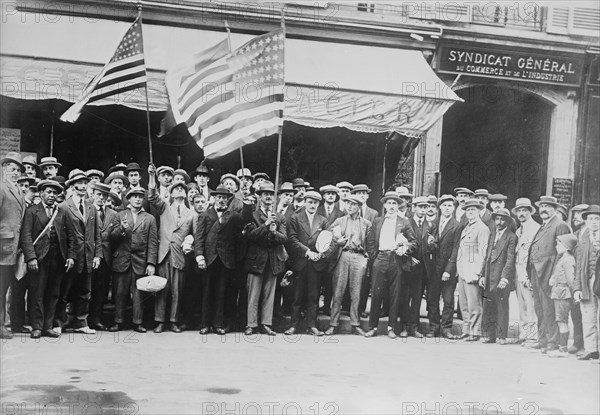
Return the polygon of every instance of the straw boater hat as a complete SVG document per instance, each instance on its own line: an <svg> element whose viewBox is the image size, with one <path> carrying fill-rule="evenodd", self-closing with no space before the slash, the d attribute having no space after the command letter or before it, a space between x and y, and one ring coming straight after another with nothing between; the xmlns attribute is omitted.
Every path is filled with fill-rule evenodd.
<svg viewBox="0 0 600 415"><path fill-rule="evenodd" d="M42 180L37 184L37 188L39 192L42 192L46 187L50 187L55 189L58 193L62 193L64 189L62 185L58 182L54 180L50 179L44 179L46 180Z"/></svg>
<svg viewBox="0 0 600 415"><path fill-rule="evenodd" d="M75 183L80 180L85 180L83 181L89 182L90 180L82 170L78 169L73 169L69 174L69 178L65 183L67 187L71 186Z"/></svg>
<svg viewBox="0 0 600 415"><path fill-rule="evenodd" d="M58 168L62 167L62 164L58 162L56 158L54 157L43 157L41 160L40 164L39 162L39 167L42 168L45 166L48 166L53 165L57 167Z"/></svg>
<svg viewBox="0 0 600 415"><path fill-rule="evenodd" d="M354 186L350 183L346 181L343 181L338 183L337 182L336 187L339 189L344 189L352 190Z"/></svg>
<svg viewBox="0 0 600 415"><path fill-rule="evenodd" d="M570 233L566 234L563 234L556 237L556 240L562 244L569 252L573 253L576 246L578 242L578 240L576 236Z"/></svg>
<svg viewBox="0 0 600 415"><path fill-rule="evenodd" d="M371 191L371 189L365 184L358 184L353 187L352 192L353 194L359 192L365 192L370 193Z"/></svg>
<svg viewBox="0 0 600 415"><path fill-rule="evenodd" d="M470 195L472 195L475 193L469 189L465 187L458 187L454 189L454 193L456 194L463 193Z"/></svg>
<svg viewBox="0 0 600 415"><path fill-rule="evenodd" d="M315 200L319 202L322 201L322 197L321 194L315 191L307 191L305 194L305 199L309 198Z"/></svg>
<svg viewBox="0 0 600 415"><path fill-rule="evenodd" d="M239 188L241 184L240 179L236 176L230 173L225 173L227 174L222 175L220 181L221 184L228 178L232 180L236 183L238 188Z"/></svg>
<svg viewBox="0 0 600 415"><path fill-rule="evenodd" d="M429 205L429 202L427 197L425 196L420 196L413 199L412 203L414 206L423 205Z"/></svg>
<svg viewBox="0 0 600 415"><path fill-rule="evenodd" d="M464 206L464 208L465 210L469 208L470 207L475 207L480 210L484 209L484 207L481 202L477 199L468 199Z"/></svg>
<svg viewBox="0 0 600 415"><path fill-rule="evenodd" d="M123 182L125 187L129 187L129 181L127 177L121 172L120 171L116 171L109 174L104 181L105 184L109 184L115 179L121 179Z"/></svg>
<svg viewBox="0 0 600 415"><path fill-rule="evenodd" d="M587 219L588 215L592 214L596 215L600 215L600 206L598 205L590 205L588 209L584 212L582 213L582 217L584 220Z"/></svg>
<svg viewBox="0 0 600 415"><path fill-rule="evenodd" d="M403 186L398 186L397 188L397 192L400 197L403 198L408 198L412 199L414 196L409 190L407 187Z"/></svg>
<svg viewBox="0 0 600 415"><path fill-rule="evenodd" d="M528 208L532 214L536 211L536 210L534 206L532 204L529 198L518 198L516 202L515 206L511 211L514 215L518 214L516 213L519 208Z"/></svg>
<svg viewBox="0 0 600 415"><path fill-rule="evenodd" d="M12 162L16 164L20 167L21 171L25 171L25 167L22 163L22 159L20 153L14 152L8 152L0 161L0 165L4 165L6 163Z"/></svg>
<svg viewBox="0 0 600 415"><path fill-rule="evenodd" d="M91 186L92 190L96 190L108 195L111 191L111 189L109 185L100 182L96 182Z"/></svg>
<svg viewBox="0 0 600 415"><path fill-rule="evenodd" d="M490 195L488 190L486 189L476 189L473 194L474 197L480 196L484 196L487 198L489 198Z"/></svg>
<svg viewBox="0 0 600 415"><path fill-rule="evenodd" d="M394 200L399 204L405 203L404 202L404 200L399 196L397 192L393 191L389 191L385 193L385 194L380 200L382 204L384 204L389 200Z"/></svg>
<svg viewBox="0 0 600 415"><path fill-rule="evenodd" d="M236 172L236 176L241 179L244 178L248 178L252 180L253 180L253 177L251 171L247 168L242 168L244 169L240 169Z"/></svg>
<svg viewBox="0 0 600 415"><path fill-rule="evenodd" d="M85 172L85 173L88 178L91 178L91 176L95 176L99 177L99 180L102 180L104 177L105 176L103 172L99 170L95 169L90 169Z"/></svg>
<svg viewBox="0 0 600 415"><path fill-rule="evenodd" d="M445 194L441 196L440 197L438 200L438 206L447 201L452 201L456 206L457 201L455 197L453 195Z"/></svg>
<svg viewBox="0 0 600 415"><path fill-rule="evenodd" d="M535 202L535 205L539 207L541 203L542 204L548 204L553 205L557 209L559 204L556 197L548 195L544 195L546 196L541 196L539 201Z"/></svg>

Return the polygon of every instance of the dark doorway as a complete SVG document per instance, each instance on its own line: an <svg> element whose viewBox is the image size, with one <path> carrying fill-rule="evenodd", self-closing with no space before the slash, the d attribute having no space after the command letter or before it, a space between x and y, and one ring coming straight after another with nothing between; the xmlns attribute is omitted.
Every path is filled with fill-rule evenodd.
<svg viewBox="0 0 600 415"><path fill-rule="evenodd" d="M442 137L441 160L441 193L452 193L454 188L464 186L473 190L485 187L491 193L503 193L512 202L519 197L527 197L537 201L539 196L546 193L546 177L548 153L548 145L552 105L521 89L509 89L490 84L463 89L456 92L465 102L456 104L445 114Z"/></svg>

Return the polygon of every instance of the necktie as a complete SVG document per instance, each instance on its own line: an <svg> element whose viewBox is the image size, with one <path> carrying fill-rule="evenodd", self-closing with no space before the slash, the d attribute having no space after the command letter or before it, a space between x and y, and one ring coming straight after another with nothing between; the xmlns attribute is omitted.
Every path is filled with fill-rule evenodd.
<svg viewBox="0 0 600 415"><path fill-rule="evenodd" d="M181 214L180 207L178 204L177 209L178 218Z"/></svg>
<svg viewBox="0 0 600 415"><path fill-rule="evenodd" d="M46 212L49 219L51 218L53 213L53 209L49 206L46 207Z"/></svg>
<svg viewBox="0 0 600 415"><path fill-rule="evenodd" d="M84 216L84 210L83 203L83 199L80 199L79 208L79 210L82 216Z"/></svg>
<svg viewBox="0 0 600 415"><path fill-rule="evenodd" d="M105 216L105 212L104 207L101 207L100 210L100 218L102 222L104 222Z"/></svg>

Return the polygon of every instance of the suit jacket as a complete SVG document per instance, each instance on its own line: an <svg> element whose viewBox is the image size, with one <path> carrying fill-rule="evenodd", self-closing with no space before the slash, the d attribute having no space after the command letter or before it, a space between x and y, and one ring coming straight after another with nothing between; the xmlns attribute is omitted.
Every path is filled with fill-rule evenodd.
<svg viewBox="0 0 600 415"><path fill-rule="evenodd" d="M306 256L306 252L309 250L316 252L315 244L320 231L326 229L327 219L315 212L311 228L306 211L302 211L291 216L288 228L290 264L291 268L294 272L299 272L307 266L309 260ZM313 263L317 271L323 270L326 265L325 259Z"/></svg>
<svg viewBox="0 0 600 415"><path fill-rule="evenodd" d="M382 228L385 220L384 216L375 218L375 219L366 236L366 248L371 263L373 263L377 257L379 252L379 242ZM409 245L407 251L407 255L410 255L417 247L417 238L410 224L408 219L398 216L396 222L395 235L396 239L402 234L408 241ZM396 256L396 259L400 266L400 257Z"/></svg>
<svg viewBox="0 0 600 415"><path fill-rule="evenodd" d="M436 278L440 277L446 271L451 277L455 279L457 270L456 264L460 241L461 232L463 228L457 220L452 215L446 224L441 234L439 232L440 222L440 218L436 219L435 224L437 243L437 248L435 254L435 272Z"/></svg>
<svg viewBox="0 0 600 415"><path fill-rule="evenodd" d="M345 213L340 210L339 207L338 203L334 203L333 206L331 213L328 217L326 211L324 204L320 205L318 209L317 208L317 213L327 219L327 226L331 225L335 220L345 215Z"/></svg>
<svg viewBox="0 0 600 415"><path fill-rule="evenodd" d="M0 265L14 265L17 261L17 251L19 243L22 221L25 210L25 200L16 186L4 181L0 186Z"/></svg>
<svg viewBox="0 0 600 415"><path fill-rule="evenodd" d="M159 264L163 263L168 254L171 253L171 266L176 269L182 270L185 266L185 257L182 246L184 240L187 235L193 235L192 221L194 213L182 203L179 217L174 210L174 205L168 203L159 197L155 189L151 189L149 195L149 202L160 216L158 239L159 237L158 260Z"/></svg>
<svg viewBox="0 0 600 415"><path fill-rule="evenodd" d="M282 274L285 270L285 263L289 257L284 246L288 241L285 220L282 214L277 214L275 223L277 227L275 234L271 233L265 223L267 217L260 208L252 213L252 226L245 235L248 241L246 258L244 266L247 272L255 274L262 274L268 260L274 275Z"/></svg>
<svg viewBox="0 0 600 415"><path fill-rule="evenodd" d="M105 216L104 221L101 220L99 211L97 219L100 231L102 252L102 256L106 262L109 267L111 266L113 250L112 243L110 237L112 230L120 225L119 217L118 212L110 208L105 208Z"/></svg>
<svg viewBox="0 0 600 415"><path fill-rule="evenodd" d="M365 209L365 213L363 217L369 221L369 222L373 223L374 219L378 217L379 213L374 209L366 205ZM360 210L359 208L359 214L362 215L362 206Z"/></svg>
<svg viewBox="0 0 600 415"><path fill-rule="evenodd" d="M529 256L527 266L529 278L532 274L531 271L535 268L540 285L545 292L550 296L550 288L549 281L557 258L556 245L556 237L570 232L568 225L561 220L557 213L544 225L542 225L534 237L529 248Z"/></svg>
<svg viewBox="0 0 600 415"><path fill-rule="evenodd" d="M244 204L242 213L234 212L230 210L223 211L220 222L215 207L210 207L198 217L198 224L194 238L194 250L196 256L203 255L208 267L218 257L227 269L234 269L236 265L236 253L237 239L245 224L252 219L253 206Z"/></svg>
<svg viewBox="0 0 600 415"><path fill-rule="evenodd" d="M457 259L457 273L460 278L467 282L476 282L482 274L485 262L485 256L490 232L488 227L479 218L474 222L466 225L462 230L459 241L459 249Z"/></svg>
<svg viewBox="0 0 600 415"><path fill-rule="evenodd" d="M515 278L516 270L515 266L516 250L518 239L514 233L507 228L495 245L494 243L497 231L490 234L486 256L486 260L484 272L485 282L485 295L488 296L497 292L497 288L500 281L503 278L509 282L509 286L505 289L503 295L507 296L516 286Z"/></svg>
<svg viewBox="0 0 600 415"><path fill-rule="evenodd" d="M492 217L490 211L486 208L485 207L484 212L484 213L481 217L482 222L490 229L490 233L495 231L495 222Z"/></svg>
<svg viewBox="0 0 600 415"><path fill-rule="evenodd" d="M84 209L86 213L85 220L72 198L69 198L58 206L59 211L63 212L71 223L73 227L75 242L75 264L74 269L76 273L82 273L85 265L87 272L92 273L93 257L102 257L101 233L97 219L97 211L93 204L88 201L84 201Z"/></svg>
<svg viewBox="0 0 600 415"><path fill-rule="evenodd" d="M329 270L333 269L336 265L340 258L342 253L343 247L339 245L333 241L331 245L332 247L327 255L328 259L328 266ZM366 237L372 225L369 221L362 217L358 216L360 222L361 230L361 240L363 243L363 247L365 250L365 255L368 256L366 242ZM339 226L342 232L346 229L350 215L345 215L335 220L331 225L330 223L328 230L332 231L331 230L337 226Z"/></svg>
<svg viewBox="0 0 600 415"><path fill-rule="evenodd" d="M150 214L142 210L138 215L135 226L133 222L133 215L130 209L118 212L119 225L111 230L110 237L114 245L112 268L113 272L125 272L132 268L135 275L144 275L146 272L146 265L157 265L158 249L158 242L156 222L155 218ZM121 219L127 219L129 226L126 230L121 224Z"/></svg>
<svg viewBox="0 0 600 415"><path fill-rule="evenodd" d="M592 244L590 237L591 230L585 226L584 231L580 233L578 243L575 251L576 267L575 274L574 291L582 291L582 300L590 300L594 294L590 291L589 282L591 275L589 271L590 255ZM599 283L597 277L596 278L595 283ZM600 263L597 259L596 264Z"/></svg>
<svg viewBox="0 0 600 415"><path fill-rule="evenodd" d="M43 260L49 252L50 244L49 232L45 232L34 246L33 243L45 228L51 218L47 216L43 203L37 205L33 205L26 209L20 235L20 246L24 254L25 263L35 259L39 261ZM52 226L54 227L58 239L59 249L63 262L68 258L75 259L74 235L72 225L67 223L64 212L58 211Z"/></svg>

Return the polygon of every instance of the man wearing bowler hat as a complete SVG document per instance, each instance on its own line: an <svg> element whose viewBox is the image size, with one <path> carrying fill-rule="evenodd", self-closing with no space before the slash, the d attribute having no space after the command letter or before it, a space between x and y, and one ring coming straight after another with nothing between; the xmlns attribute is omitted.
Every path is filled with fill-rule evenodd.
<svg viewBox="0 0 600 415"><path fill-rule="evenodd" d="M136 162L129 162L124 172L129 182L129 189L133 188L137 189L142 188L141 183L141 169L140 165Z"/></svg>
<svg viewBox="0 0 600 415"><path fill-rule="evenodd" d="M576 250L576 264L574 300L580 303L582 316L585 350L580 354L579 360L599 359L599 346L598 333L600 320L599 307L598 275L598 261L600 253L600 205L591 205L583 212L582 217L586 223L583 231L580 235Z"/></svg>
<svg viewBox="0 0 600 415"><path fill-rule="evenodd" d="M497 343L504 345L513 342L506 339L508 332L509 306L509 296L515 285L515 253L518 241L516 235L507 228L512 220L510 213L507 209L501 208L491 214L496 226L489 239L485 261L484 272L479 281L479 285L484 289L483 300L483 314L482 321L484 338L483 343Z"/></svg>
<svg viewBox="0 0 600 415"><path fill-rule="evenodd" d="M6 295L10 284L15 274L15 266L17 262L17 253L22 220L26 205L25 201L17 185L17 180L25 170L21 160L21 155L16 152L9 152L1 159L0 192L0 339L12 338L12 334L5 326Z"/></svg>
<svg viewBox="0 0 600 415"><path fill-rule="evenodd" d="M31 338L38 338L42 336L51 337L59 337L59 333L53 329L55 310L59 298L61 283L65 272L69 272L74 263L75 253L75 241L72 227L63 212L56 209L56 196L64 190L60 184L52 180L42 180L38 186L42 200L40 204L29 207L25 213L20 238L20 245L23 251L29 274L29 317L32 327Z"/></svg>
<svg viewBox="0 0 600 415"><path fill-rule="evenodd" d="M513 215L515 215L520 224L516 232L518 240L516 252L516 274L515 289L519 306L519 342L525 346L529 346L537 341L537 317L535 311L533 293L530 280L527 269L530 245L541 226L531 217L536 211L529 198L518 198L515 206L512 210Z"/></svg>
<svg viewBox="0 0 600 415"><path fill-rule="evenodd" d="M54 179L58 174L58 170L63 164L59 163L55 157L43 157L40 162L39 167L41 168L43 177L47 179Z"/></svg>
<svg viewBox="0 0 600 415"><path fill-rule="evenodd" d="M399 206L405 203L396 192L388 191L381 200L385 210L385 216L376 218L366 238L366 247L372 267L371 275L372 283L372 298L369 321L369 330L364 336L371 337L376 335L382 303L384 296L389 296L389 318L387 330L387 336L393 339L397 337L395 327L400 307L400 287L403 271L400 259L411 253L417 246L416 238L408 219L400 217L397 213Z"/></svg>
<svg viewBox="0 0 600 415"><path fill-rule="evenodd" d="M550 296L551 292L549 281L557 258L556 245L556 237L570 232L568 225L561 220L557 213L558 202L554 196L541 196L540 200L534 204L539 208L539 213L543 223L534 237L530 246L527 267L528 274L533 290L535 309L538 321L538 342L532 345L532 349L538 349L543 353L558 349L558 329L553 301Z"/></svg>
<svg viewBox="0 0 600 415"><path fill-rule="evenodd" d="M210 179L210 172L203 159L203 161L200 164L194 171L190 173L191 180L193 180L198 186L199 192L205 196L207 202L208 202L211 194L211 190L208 186Z"/></svg>

